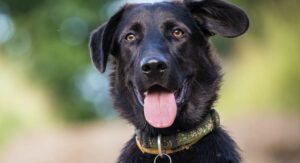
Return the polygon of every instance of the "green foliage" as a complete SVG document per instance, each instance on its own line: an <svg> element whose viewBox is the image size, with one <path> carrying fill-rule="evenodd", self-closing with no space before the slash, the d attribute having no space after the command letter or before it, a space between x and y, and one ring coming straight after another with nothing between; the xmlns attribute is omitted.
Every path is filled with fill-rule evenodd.
<svg viewBox="0 0 300 163"><path fill-rule="evenodd" d="M17 115L8 113L0 112L1 113L0 117L0 147L2 147L1 145L4 144L8 137L9 138L15 132L22 127L23 127L21 122L20 124L20 119Z"/></svg>
<svg viewBox="0 0 300 163"><path fill-rule="evenodd" d="M75 0L71 1L45 0L41 1L33 0L29 1L13 0L3 1L0 4L5 4L8 8L7 12L12 18L16 29L13 38L1 48L7 56L12 62L16 62L20 60L28 65L31 72L32 79L39 81L49 88L55 96L55 101L57 101L56 111L61 117L72 121L94 119L97 115L96 110L92 104L85 101L76 87L76 80L79 75L85 72L90 63L88 44L89 33L105 20L107 10L101 10L101 6L104 6L109 1L93 1Z"/></svg>

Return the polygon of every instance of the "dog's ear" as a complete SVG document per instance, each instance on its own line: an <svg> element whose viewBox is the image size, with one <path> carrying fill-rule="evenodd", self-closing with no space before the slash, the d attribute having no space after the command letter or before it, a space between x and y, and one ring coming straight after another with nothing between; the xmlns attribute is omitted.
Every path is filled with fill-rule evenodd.
<svg viewBox="0 0 300 163"><path fill-rule="evenodd" d="M112 47L115 34L117 27L121 19L126 6L122 8L116 13L116 14L111 17L108 21L93 32L92 33L90 37L90 43L89 41L91 59L96 67L101 73L105 72L108 56L111 52Z"/></svg>
<svg viewBox="0 0 300 163"><path fill-rule="evenodd" d="M225 37L236 37L246 32L249 26L249 21L248 17L245 12L238 7L232 4L225 2L221 0L204 0L196 2L185 0L185 4L196 20L199 25L206 30L206 32L210 35L216 34Z"/></svg>

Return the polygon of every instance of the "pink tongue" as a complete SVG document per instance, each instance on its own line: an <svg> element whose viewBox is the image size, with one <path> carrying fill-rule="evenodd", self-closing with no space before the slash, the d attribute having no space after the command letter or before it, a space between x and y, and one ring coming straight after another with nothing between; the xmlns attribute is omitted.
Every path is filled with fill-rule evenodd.
<svg viewBox="0 0 300 163"><path fill-rule="evenodd" d="M147 122L151 125L156 128L164 128L168 127L172 125L176 117L177 111L177 107L175 97L173 93L168 92L164 91L159 91L161 92L156 92L148 93L145 98L144 101L144 114Z"/></svg>

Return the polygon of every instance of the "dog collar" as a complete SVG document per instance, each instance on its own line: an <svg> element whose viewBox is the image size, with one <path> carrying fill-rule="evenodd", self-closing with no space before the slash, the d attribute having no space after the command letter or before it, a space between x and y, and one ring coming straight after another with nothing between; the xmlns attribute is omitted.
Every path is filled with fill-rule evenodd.
<svg viewBox="0 0 300 163"><path fill-rule="evenodd" d="M162 136L161 139L161 147L162 153L169 154L188 149L194 144L198 142L200 140L205 136L211 132L216 128L220 126L220 119L218 113L213 109L211 109L201 124L195 128L191 130L183 132L180 132L175 135L167 136ZM141 153L156 154L160 154L159 151L157 141L157 137L151 137L145 134L140 130L137 129L136 132L136 138L135 136L137 147L143 152Z"/></svg>

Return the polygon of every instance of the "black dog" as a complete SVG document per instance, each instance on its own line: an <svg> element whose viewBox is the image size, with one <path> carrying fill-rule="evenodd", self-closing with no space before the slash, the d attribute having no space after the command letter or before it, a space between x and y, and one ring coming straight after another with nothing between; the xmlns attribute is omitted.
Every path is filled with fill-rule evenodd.
<svg viewBox="0 0 300 163"><path fill-rule="evenodd" d="M130 140L117 161L122 163L153 162L157 154L165 154L157 158L156 162L168 162L168 156L176 163L217 163L236 163L241 161L235 143L218 124L218 117L212 108L216 99L221 79L220 68L216 60L210 51L209 37L216 35L233 38L242 34L248 29L249 24L247 15L238 7L220 0L204 0L196 2L189 1L179 2L165 2L150 4L128 4L123 7L103 25L92 34L90 44L92 61L100 72L104 72L106 67L109 54L113 56L112 60L113 70L110 77L111 87L111 94L114 106L124 118L134 125L137 130L136 135Z"/></svg>

